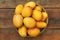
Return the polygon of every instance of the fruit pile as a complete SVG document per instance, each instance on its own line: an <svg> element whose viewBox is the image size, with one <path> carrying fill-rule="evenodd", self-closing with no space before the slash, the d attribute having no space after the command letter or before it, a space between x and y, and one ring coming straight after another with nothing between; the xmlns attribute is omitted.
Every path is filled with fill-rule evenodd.
<svg viewBox="0 0 60 40"><path fill-rule="evenodd" d="M25 37L30 36L31 37L35 37L39 35L40 34L41 34L42 29L46 28L48 23L47 24L48 15L46 11L39 5L38 5L34 2L30 2L26 3L24 5L20 4L16 6L15 12L13 18L13 23L15 27L16 27L18 32L20 36Z"/></svg>

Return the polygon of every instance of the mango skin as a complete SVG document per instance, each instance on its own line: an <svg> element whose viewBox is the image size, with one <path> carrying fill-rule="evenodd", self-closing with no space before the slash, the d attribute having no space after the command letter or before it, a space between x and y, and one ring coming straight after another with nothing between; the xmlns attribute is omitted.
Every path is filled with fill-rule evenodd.
<svg viewBox="0 0 60 40"><path fill-rule="evenodd" d="M24 5L20 4L16 6L15 10L15 14L21 14L21 13L23 9L23 6Z"/></svg>
<svg viewBox="0 0 60 40"><path fill-rule="evenodd" d="M31 2L26 3L24 6L25 7L29 6L30 7L33 9L36 5L36 3L31 1Z"/></svg>
<svg viewBox="0 0 60 40"><path fill-rule="evenodd" d="M18 32L21 37L26 37L27 35L27 30L25 26L22 26L22 27L18 29Z"/></svg>
<svg viewBox="0 0 60 40"><path fill-rule="evenodd" d="M13 18L13 23L16 28L18 28L22 26L23 22L23 17L20 15L14 15Z"/></svg>
<svg viewBox="0 0 60 40"><path fill-rule="evenodd" d="M24 17L28 17L32 15L32 11L31 7L24 7L22 11L22 16Z"/></svg>
<svg viewBox="0 0 60 40"><path fill-rule="evenodd" d="M24 18L23 22L24 20L24 24L27 28L31 28L35 27L36 22L35 21L34 19L30 17L28 17Z"/></svg>
<svg viewBox="0 0 60 40"><path fill-rule="evenodd" d="M46 28L47 27L47 23L43 22L37 22L36 26L37 24L37 28Z"/></svg>
<svg viewBox="0 0 60 40"><path fill-rule="evenodd" d="M33 29L28 29L28 35L31 37L37 37L40 33L40 29L36 28L31 28Z"/></svg>
<svg viewBox="0 0 60 40"><path fill-rule="evenodd" d="M40 21L42 18L42 13L40 11L34 10L32 16L35 20Z"/></svg>
<svg viewBox="0 0 60 40"><path fill-rule="evenodd" d="M49 17L48 16L47 12L42 12L42 18L43 16L42 21L43 21L47 20L45 19Z"/></svg>
<svg viewBox="0 0 60 40"><path fill-rule="evenodd" d="M41 6L37 6L36 5L35 10L42 11L42 7Z"/></svg>

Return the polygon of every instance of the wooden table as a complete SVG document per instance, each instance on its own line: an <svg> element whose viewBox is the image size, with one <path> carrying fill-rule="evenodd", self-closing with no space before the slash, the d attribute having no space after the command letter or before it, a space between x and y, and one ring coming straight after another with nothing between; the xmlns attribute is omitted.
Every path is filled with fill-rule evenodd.
<svg viewBox="0 0 60 40"><path fill-rule="evenodd" d="M60 40L60 0L0 0L0 40ZM27 3L29 1L33 1L37 3L38 4L42 5L47 11L49 15L49 23L47 28L45 32L41 35L35 38L30 38L28 37L29 38L24 38L20 37L18 33L16 31L14 27L12 22L12 18L14 13L14 10L17 4L22 3L23 5L26 1Z"/></svg>

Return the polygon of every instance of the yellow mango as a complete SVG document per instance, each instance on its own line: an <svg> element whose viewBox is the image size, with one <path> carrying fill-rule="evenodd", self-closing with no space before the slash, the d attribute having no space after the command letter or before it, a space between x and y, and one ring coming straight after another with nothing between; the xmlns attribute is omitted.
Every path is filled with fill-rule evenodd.
<svg viewBox="0 0 60 40"><path fill-rule="evenodd" d="M13 18L13 22L14 26L18 28L22 26L21 25L23 24L23 17L20 15L14 15Z"/></svg>
<svg viewBox="0 0 60 40"><path fill-rule="evenodd" d="M18 29L18 32L21 37L26 37L27 35L27 30L25 26L22 26L22 27Z"/></svg>
<svg viewBox="0 0 60 40"><path fill-rule="evenodd" d="M22 16L24 17L28 17L32 15L32 9L29 7L25 7L22 11Z"/></svg>
<svg viewBox="0 0 60 40"><path fill-rule="evenodd" d="M37 24L36 24L38 28L46 28L47 27L47 23L43 22L37 22Z"/></svg>
<svg viewBox="0 0 60 40"><path fill-rule="evenodd" d="M21 14L23 7L23 6L24 5L20 4L16 6L15 10L15 14Z"/></svg>
<svg viewBox="0 0 60 40"><path fill-rule="evenodd" d="M48 16L47 12L42 12L42 21L46 21L45 20Z"/></svg>
<svg viewBox="0 0 60 40"><path fill-rule="evenodd" d="M36 3L31 1L31 2L26 3L24 6L25 7L29 6L33 8L36 6Z"/></svg>
<svg viewBox="0 0 60 40"><path fill-rule="evenodd" d="M28 29L28 35L31 37L35 37L39 35L40 33L40 29L36 28L31 28L33 29Z"/></svg>
<svg viewBox="0 0 60 40"><path fill-rule="evenodd" d="M34 10L33 13L32 17L36 20L39 21L42 19L42 15L40 11Z"/></svg>
<svg viewBox="0 0 60 40"><path fill-rule="evenodd" d="M24 20L24 24L27 28L31 28L35 27L36 22L35 21L34 19L30 17L28 17L24 18L23 22Z"/></svg>
<svg viewBox="0 0 60 40"><path fill-rule="evenodd" d="M35 10L42 11L42 7L41 6L37 6L36 5Z"/></svg>

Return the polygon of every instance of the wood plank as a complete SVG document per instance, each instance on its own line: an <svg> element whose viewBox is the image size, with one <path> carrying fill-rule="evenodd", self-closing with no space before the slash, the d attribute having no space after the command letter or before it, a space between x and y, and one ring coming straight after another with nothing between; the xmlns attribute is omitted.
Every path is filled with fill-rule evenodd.
<svg viewBox="0 0 60 40"><path fill-rule="evenodd" d="M12 19L14 13L14 9L0 9L0 19Z"/></svg>
<svg viewBox="0 0 60 40"><path fill-rule="evenodd" d="M60 28L60 9L47 9L48 14L49 18L49 21L48 28Z"/></svg>
<svg viewBox="0 0 60 40"><path fill-rule="evenodd" d="M2 19L4 20L0 20L0 28L14 28L12 21L13 20L8 20Z"/></svg>
<svg viewBox="0 0 60 40"><path fill-rule="evenodd" d="M16 30L13 28L14 29L6 28L0 28L0 40L60 40L60 29L46 29L46 31L42 34L37 37L33 38L27 37L28 38L24 38L20 37Z"/></svg>
<svg viewBox="0 0 60 40"><path fill-rule="evenodd" d="M15 8L17 4L23 4L27 2L32 1L36 2L36 3L41 5L46 8L60 8L60 0L0 0L0 8Z"/></svg>
<svg viewBox="0 0 60 40"><path fill-rule="evenodd" d="M12 22L12 18L14 13L14 9L0 9L0 28L13 28L14 27ZM48 28L60 28L60 9L46 9L49 15L49 21Z"/></svg>

